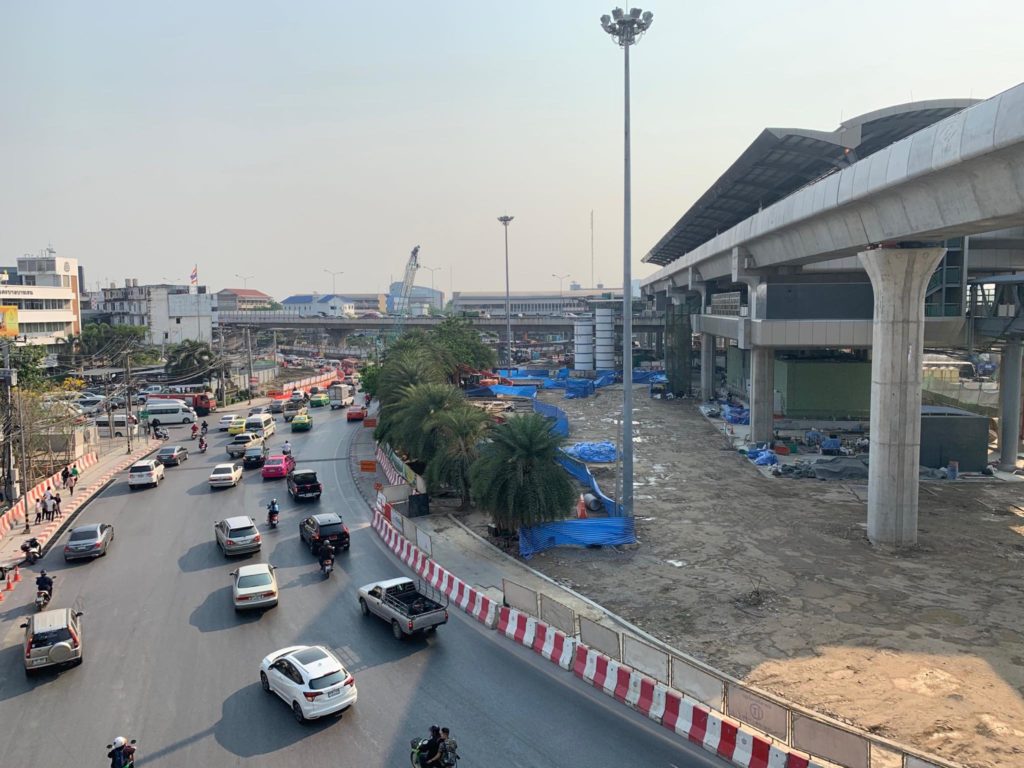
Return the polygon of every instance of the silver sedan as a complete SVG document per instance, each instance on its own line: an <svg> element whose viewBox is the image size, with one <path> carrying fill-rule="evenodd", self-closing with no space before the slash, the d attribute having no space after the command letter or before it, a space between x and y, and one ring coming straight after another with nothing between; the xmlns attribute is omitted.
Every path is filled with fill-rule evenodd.
<svg viewBox="0 0 1024 768"><path fill-rule="evenodd" d="M77 527L72 530L64 547L63 552L65 562L77 559L91 559L107 555L107 549L114 536L113 525L99 523Z"/></svg>
<svg viewBox="0 0 1024 768"><path fill-rule="evenodd" d="M278 604L279 594L274 566L264 563L257 563L243 566L231 573L234 578L233 591L233 603L236 611L253 608L269 608Z"/></svg>

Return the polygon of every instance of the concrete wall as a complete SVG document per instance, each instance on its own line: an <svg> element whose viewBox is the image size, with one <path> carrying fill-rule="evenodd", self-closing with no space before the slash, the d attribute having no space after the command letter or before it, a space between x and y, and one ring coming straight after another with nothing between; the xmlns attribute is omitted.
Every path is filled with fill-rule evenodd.
<svg viewBox="0 0 1024 768"><path fill-rule="evenodd" d="M871 363L867 362L776 360L775 387L781 394L784 413L789 418L844 418L864 419L870 417L870 397Z"/></svg>
<svg viewBox="0 0 1024 768"><path fill-rule="evenodd" d="M729 346L726 350L726 379L728 388L731 392L746 397L747 391L747 385L750 375L750 358L749 353L734 346Z"/></svg>
<svg viewBox="0 0 1024 768"><path fill-rule="evenodd" d="M789 284L769 283L766 287L766 314L764 319L772 320L787 319L873 319L873 292L870 282L851 283L817 283Z"/></svg>
<svg viewBox="0 0 1024 768"><path fill-rule="evenodd" d="M921 445L920 464L927 467L938 468L947 466L950 461L958 461L960 471L979 472L986 466L988 457L989 418L972 414L956 415L936 415L924 414L921 420Z"/></svg>

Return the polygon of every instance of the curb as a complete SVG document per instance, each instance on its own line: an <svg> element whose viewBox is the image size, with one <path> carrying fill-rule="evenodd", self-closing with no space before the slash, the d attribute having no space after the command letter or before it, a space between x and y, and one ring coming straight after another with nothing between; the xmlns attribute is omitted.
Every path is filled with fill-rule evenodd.
<svg viewBox="0 0 1024 768"><path fill-rule="evenodd" d="M120 461L116 463L95 482L81 489L81 494L74 500L79 502L74 508L65 513L63 517L57 521L40 526L39 533L35 535L41 546L41 559L47 555L60 535L65 531L84 509L104 491L114 483L116 475L140 459L157 451L162 446L160 444L125 455ZM18 560L16 564L24 564L24 560ZM13 568L14 563L9 567Z"/></svg>
<svg viewBox="0 0 1024 768"><path fill-rule="evenodd" d="M375 504L372 527L389 548L409 567L450 599L452 603L490 629L495 629L508 638L556 664L618 701L695 744L740 768L825 768L809 756L745 726L605 655L593 650L533 617L497 603L474 589L432 560L394 528Z"/></svg>

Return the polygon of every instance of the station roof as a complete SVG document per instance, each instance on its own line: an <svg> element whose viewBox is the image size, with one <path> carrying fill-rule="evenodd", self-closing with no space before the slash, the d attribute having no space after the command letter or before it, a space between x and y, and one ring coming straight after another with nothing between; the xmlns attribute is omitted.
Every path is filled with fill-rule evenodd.
<svg viewBox="0 0 1024 768"><path fill-rule="evenodd" d="M740 156L643 258L642 262L665 266L761 210L810 183L866 157L977 102L973 99L947 99L914 102L878 110L845 121L834 131L776 128L766 128Z"/></svg>

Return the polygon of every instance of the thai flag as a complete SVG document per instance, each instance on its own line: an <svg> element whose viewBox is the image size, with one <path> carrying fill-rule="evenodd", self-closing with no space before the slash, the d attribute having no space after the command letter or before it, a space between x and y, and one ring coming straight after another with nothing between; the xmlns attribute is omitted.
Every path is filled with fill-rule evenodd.
<svg viewBox="0 0 1024 768"><path fill-rule="evenodd" d="M190 279L190 284L194 285L198 285L198 268L196 264L191 272Z"/></svg>

